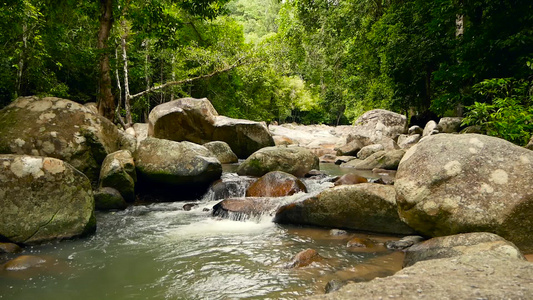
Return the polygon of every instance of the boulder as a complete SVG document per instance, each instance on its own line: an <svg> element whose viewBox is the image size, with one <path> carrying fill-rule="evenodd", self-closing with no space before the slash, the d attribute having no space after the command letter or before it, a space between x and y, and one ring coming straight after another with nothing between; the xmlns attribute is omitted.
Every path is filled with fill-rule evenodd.
<svg viewBox="0 0 533 300"><path fill-rule="evenodd" d="M277 211L274 219L277 223L320 226L332 228L342 228L375 232L401 234L410 234L414 232L411 228L401 221L397 213L396 194L392 186L369 183L360 183L362 184L339 186L325 190L316 196L310 197L302 201L282 206Z"/></svg>
<svg viewBox="0 0 533 300"><path fill-rule="evenodd" d="M337 148L335 148L337 157L338 156L356 156L359 151L365 146L360 140L356 139L349 142L345 145L341 147Z"/></svg>
<svg viewBox="0 0 533 300"><path fill-rule="evenodd" d="M91 232L95 230L94 201L91 185L88 178L69 164L55 158L14 155L0 155L0 235L14 243L32 244L54 240L76 237Z"/></svg>
<svg viewBox="0 0 533 300"><path fill-rule="evenodd" d="M347 162L358 159L354 156L337 156L334 162L336 165L340 165Z"/></svg>
<svg viewBox="0 0 533 300"><path fill-rule="evenodd" d="M110 187L116 189L122 196L122 198L128 202L134 202L135 198L135 183L137 179L134 160L129 150L120 150L107 155L103 162L100 173L100 180L99 187Z"/></svg>
<svg viewBox="0 0 533 300"><path fill-rule="evenodd" d="M425 239L421 236L417 236L416 235L412 236L406 236L402 238L399 240L395 240L387 241L385 244L386 248L392 250L403 250L423 241Z"/></svg>
<svg viewBox="0 0 533 300"><path fill-rule="evenodd" d="M40 98L32 96L19 98L0 111L0 153L51 157L63 160L85 174L96 187L101 164L107 154L119 150L124 142L123 137L113 123L82 105L69 100L51 97Z"/></svg>
<svg viewBox="0 0 533 300"><path fill-rule="evenodd" d="M438 125L439 128L441 133L459 133L463 118L461 117L444 117L439 120Z"/></svg>
<svg viewBox="0 0 533 300"><path fill-rule="evenodd" d="M337 157L335 154L326 154L319 157L319 162L322 163L334 163Z"/></svg>
<svg viewBox="0 0 533 300"><path fill-rule="evenodd" d="M319 158L307 149L299 147L292 147L276 146L264 148L254 153L243 162L238 168L237 173L240 175L246 175L259 177L271 171L282 171L298 177L302 177L308 172L313 169L319 169Z"/></svg>
<svg viewBox="0 0 533 300"><path fill-rule="evenodd" d="M391 151L382 151L374 153L364 160L356 160L350 161L341 165L341 167L361 169L362 170L371 170L377 168L379 169L396 170L401 160L405 153L405 150L393 150Z"/></svg>
<svg viewBox="0 0 533 300"><path fill-rule="evenodd" d="M189 197L196 197L204 192L207 187L214 181L220 178L222 171L222 167L220 163L206 147L189 142L176 142L168 140L152 138L148 138L141 142L139 148L135 154L135 163L141 191L148 194L160 193L164 196L166 194L177 200Z"/></svg>
<svg viewBox="0 0 533 300"><path fill-rule="evenodd" d="M222 201L213 206L212 215L217 217L239 221L243 221L253 217L259 217L266 214L270 214L275 208L279 206L279 199L262 197L259 198L255 197L249 197L245 198L229 198Z"/></svg>
<svg viewBox="0 0 533 300"><path fill-rule="evenodd" d="M299 192L307 193L307 188L303 182L293 175L280 171L274 171L266 174L249 186L246 192L246 197L278 197L289 196Z"/></svg>
<svg viewBox="0 0 533 300"><path fill-rule="evenodd" d="M395 185L400 215L405 222L418 231L429 236L440 236L479 231L493 232L514 243L523 251L533 251L533 193L533 181L533 152L498 138L474 134L440 134L422 139L419 143L407 151L398 168Z"/></svg>
<svg viewBox="0 0 533 300"><path fill-rule="evenodd" d="M358 174L348 173L350 174L345 174L340 177L334 182L334 186L343 185L350 185L368 182L367 178L357 175Z"/></svg>
<svg viewBox="0 0 533 300"><path fill-rule="evenodd" d="M157 138L175 141L188 141L201 144L211 141L223 141L227 143L238 157L245 158L254 152L264 147L273 146L274 142L272 137L265 124L246 120L234 119L218 115L216 111L208 99L183 98L158 105L151 112L149 116L149 122L148 135Z"/></svg>
<svg viewBox="0 0 533 300"><path fill-rule="evenodd" d="M533 134L530 140L526 146L524 147L530 150L533 150Z"/></svg>
<svg viewBox="0 0 533 300"><path fill-rule="evenodd" d="M333 299L337 300L352 299L498 299L530 299L533 291L533 264L529 262L493 252L462 255L457 257L437 259L418 262L414 265L406 268L389 277L375 279L369 282L349 283L337 291L328 294L309 297L306 299Z"/></svg>
<svg viewBox="0 0 533 300"><path fill-rule="evenodd" d="M357 151L357 158L361 160L363 160L367 158L373 154L378 152L380 151L384 151L385 149L383 145L381 144L372 144L374 145L369 145L362 148L361 149L358 153Z"/></svg>
<svg viewBox="0 0 533 300"><path fill-rule="evenodd" d="M413 135L417 134L421 135L423 134L423 130L420 126L414 125L415 126L411 126L408 130L408 135Z"/></svg>
<svg viewBox="0 0 533 300"><path fill-rule="evenodd" d="M440 132L440 128L436 122L432 120L428 122L424 128L422 136L425 137L431 135L436 134Z"/></svg>
<svg viewBox="0 0 533 300"><path fill-rule="evenodd" d="M286 136L282 135L276 135L272 137L276 146L285 146L295 144L295 143L293 140Z"/></svg>
<svg viewBox="0 0 533 300"><path fill-rule="evenodd" d="M433 259L454 257L462 255L486 252L497 252L502 255L518 259L525 260L519 249L512 243L495 234L483 232L475 232L434 238L417 244L406 249L406 255L404 261L404 266L410 266L418 262Z"/></svg>
<svg viewBox="0 0 533 300"><path fill-rule="evenodd" d="M146 123L136 123L133 126L134 131L135 129L135 135L137 143L136 146L138 147L142 141L146 139L148 136L148 129L149 125Z"/></svg>
<svg viewBox="0 0 533 300"><path fill-rule="evenodd" d="M234 163L238 162L238 157L233 152L227 143L220 141L212 141L214 142L209 142L202 145L212 152L217 159L223 164L227 164Z"/></svg>
<svg viewBox="0 0 533 300"><path fill-rule="evenodd" d="M421 138L421 135L419 134L412 134L414 135L404 136L400 136L398 140L398 144L401 149L408 149L419 142Z"/></svg>
<svg viewBox="0 0 533 300"><path fill-rule="evenodd" d="M400 134L406 133L407 129L407 120L406 116L389 111L380 109L375 109L365 113L356 120L351 136L348 140L358 140L363 143L363 146L375 144L385 138L395 139Z"/></svg>
<svg viewBox="0 0 533 300"><path fill-rule="evenodd" d="M207 195L204 195L204 198L211 200L220 200L230 198L240 197L244 197L246 192L247 187L257 179L250 177L245 177L239 176L233 173L225 173L220 180L215 181L211 186L209 191Z"/></svg>
<svg viewBox="0 0 533 300"><path fill-rule="evenodd" d="M121 210L127 208L127 204L125 200L119 191L113 188L109 187L103 187L98 189L94 192L95 206L96 209L104 211L111 210L116 210L114 209Z"/></svg>

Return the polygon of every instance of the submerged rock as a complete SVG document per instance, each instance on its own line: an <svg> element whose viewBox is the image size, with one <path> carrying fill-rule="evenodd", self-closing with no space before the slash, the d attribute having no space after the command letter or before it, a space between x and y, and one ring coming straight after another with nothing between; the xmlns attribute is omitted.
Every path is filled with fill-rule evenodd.
<svg viewBox="0 0 533 300"><path fill-rule="evenodd" d="M308 150L300 147L290 147L278 146L264 148L254 153L243 162L239 167L237 171L238 175L247 175L259 177L264 175L269 172L274 171L282 171L298 177L302 177L312 169L319 169L319 161L318 157Z"/></svg>
<svg viewBox="0 0 533 300"><path fill-rule="evenodd" d="M307 193L307 189L303 182L293 175L280 171L273 171L264 175L249 186L246 192L246 197L278 197L289 196L299 192Z"/></svg>
<svg viewBox="0 0 533 300"><path fill-rule="evenodd" d="M87 176L96 187L101 164L107 154L119 150L125 142L123 137L113 123L82 105L69 100L51 97L40 98L36 97L20 97L0 111L0 153L39 156L56 158L67 162Z"/></svg>
<svg viewBox="0 0 533 300"><path fill-rule="evenodd" d="M29 255L23 255L6 262L3 266L3 268L8 271L18 271L25 270L31 268L37 267L45 263L46 261L45 259L37 256Z"/></svg>
<svg viewBox="0 0 533 300"><path fill-rule="evenodd" d="M135 160L137 171L139 178L139 185L143 193L163 193L177 200L189 197L196 197L204 193L211 183L220 178L222 171L222 167L220 163L206 147L188 142L176 142L167 140L152 138L146 138L140 145L135 155Z"/></svg>
<svg viewBox="0 0 533 300"><path fill-rule="evenodd" d="M273 222L283 223L322 226L332 228L343 228L383 233L408 234L415 232L411 228L401 221L397 213L396 194L392 186L368 183L363 183L355 185L339 186L325 190L318 195L296 203L285 205L279 208Z"/></svg>
<svg viewBox="0 0 533 300"><path fill-rule="evenodd" d="M149 116L149 124L148 135L157 138L175 141L189 141L199 144L203 144L212 141L223 141L227 143L238 157L245 158L254 152L264 147L273 146L274 142L270 133L264 123L250 121L246 120L234 119L218 115L216 111L208 99L183 98L176 100L161 104L155 107L151 112Z"/></svg>
<svg viewBox="0 0 533 300"><path fill-rule="evenodd" d="M0 155L0 235L12 242L30 244L75 237L95 230L94 207L94 200L91 185L88 178L69 164L55 158L12 155Z"/></svg>
<svg viewBox="0 0 533 300"><path fill-rule="evenodd" d="M495 233L514 243L522 250L527 252L533 250L533 196L531 192L533 188L533 152L498 138L474 134L440 134L425 138L413 148L409 149L401 162L397 172L395 186L398 196L399 213L405 222L421 233L430 236L441 236L467 232L483 231Z"/></svg>
<svg viewBox="0 0 533 300"><path fill-rule="evenodd" d="M10 254L21 252L22 250L22 248L16 244L12 243L0 243L0 254L3 253L12 253Z"/></svg>
<svg viewBox="0 0 533 300"><path fill-rule="evenodd" d="M318 252L313 249L309 248L302 251L295 255L287 265L286 267L289 268L298 268L307 266L314 262L319 261L322 259Z"/></svg>

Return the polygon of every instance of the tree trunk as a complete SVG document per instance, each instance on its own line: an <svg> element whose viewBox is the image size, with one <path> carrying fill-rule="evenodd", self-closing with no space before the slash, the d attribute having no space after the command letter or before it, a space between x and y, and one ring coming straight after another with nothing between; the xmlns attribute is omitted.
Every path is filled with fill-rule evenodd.
<svg viewBox="0 0 533 300"><path fill-rule="evenodd" d="M150 84L149 67L150 63L149 48L149 39L145 40L145 51L146 49L145 56L145 74L146 90L150 89ZM150 96L148 93L146 96L147 98L147 102L146 100L147 107L143 108L143 112L145 121L146 123L148 121L148 117L151 104L150 100Z"/></svg>
<svg viewBox="0 0 533 300"><path fill-rule="evenodd" d="M127 51L127 39L129 30L127 25L125 19L121 23L123 33L121 37L122 59L123 59L124 81L125 105L126 119L125 121L127 126L129 127L133 124L131 113L131 104L130 102L131 98L129 86L128 64Z"/></svg>
<svg viewBox="0 0 533 300"><path fill-rule="evenodd" d="M122 90L120 78L119 74L119 70L117 67L115 71L117 86L119 90L119 97L117 105L115 111L115 116L123 127L125 130L128 126L125 123L120 113L120 108L122 104ZM115 48L115 57L116 61L119 61L118 52L117 48Z"/></svg>
<svg viewBox="0 0 533 300"><path fill-rule="evenodd" d="M23 48L20 54L19 63L18 61L17 80L17 93L16 97L21 96L24 94L23 89L23 76L25 65L25 57L27 50L28 29L26 21L24 19L23 24L23 34L22 38L23 42Z"/></svg>
<svg viewBox="0 0 533 300"><path fill-rule="evenodd" d="M110 65L109 52L107 49L107 43L113 23L113 16L112 12L113 4L113 0L100 0L101 9L100 24L97 41L97 47L100 53L99 70L99 89L97 103L99 113L110 120L114 120L115 107L114 98L111 89L112 85L110 73Z"/></svg>

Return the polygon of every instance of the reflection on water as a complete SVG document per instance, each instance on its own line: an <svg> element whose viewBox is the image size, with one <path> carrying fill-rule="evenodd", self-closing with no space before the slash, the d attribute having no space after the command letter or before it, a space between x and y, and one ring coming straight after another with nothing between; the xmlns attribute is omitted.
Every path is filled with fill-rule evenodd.
<svg viewBox="0 0 533 300"><path fill-rule="evenodd" d="M45 265L24 271L0 271L0 299L235 299L239 298L262 299L292 299L316 293L322 293L327 282L333 279L347 280L360 279L368 280L374 277L390 275L401 268L402 255L390 252L379 243L395 238L352 233L347 236L330 236L328 229L320 229L279 226L271 222L271 217L267 216L259 220L243 222L211 218L204 208L211 208L217 201L202 202L190 211L183 211L183 203L162 203L134 206L119 212L97 214L98 229L96 234L88 238L27 248L23 254L40 256L48 260ZM285 265L297 252L309 248L315 249L326 259L300 269L285 269ZM364 249L350 249L346 247L347 240L355 236L369 238L378 246L371 251Z"/></svg>

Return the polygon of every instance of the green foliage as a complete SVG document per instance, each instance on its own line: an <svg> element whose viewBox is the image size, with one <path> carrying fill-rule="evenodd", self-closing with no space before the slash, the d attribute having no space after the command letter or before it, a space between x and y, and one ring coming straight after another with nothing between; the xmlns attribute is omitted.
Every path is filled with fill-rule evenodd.
<svg viewBox="0 0 533 300"><path fill-rule="evenodd" d="M533 101L533 85L531 81L522 80L518 80L511 78L496 78L483 81L473 87L476 94L486 102L476 102L472 105L467 107L468 112L464 118L463 125L480 125L483 131L490 135L502 138L519 145L525 146L528 142L533 132L533 108L531 105Z"/></svg>

